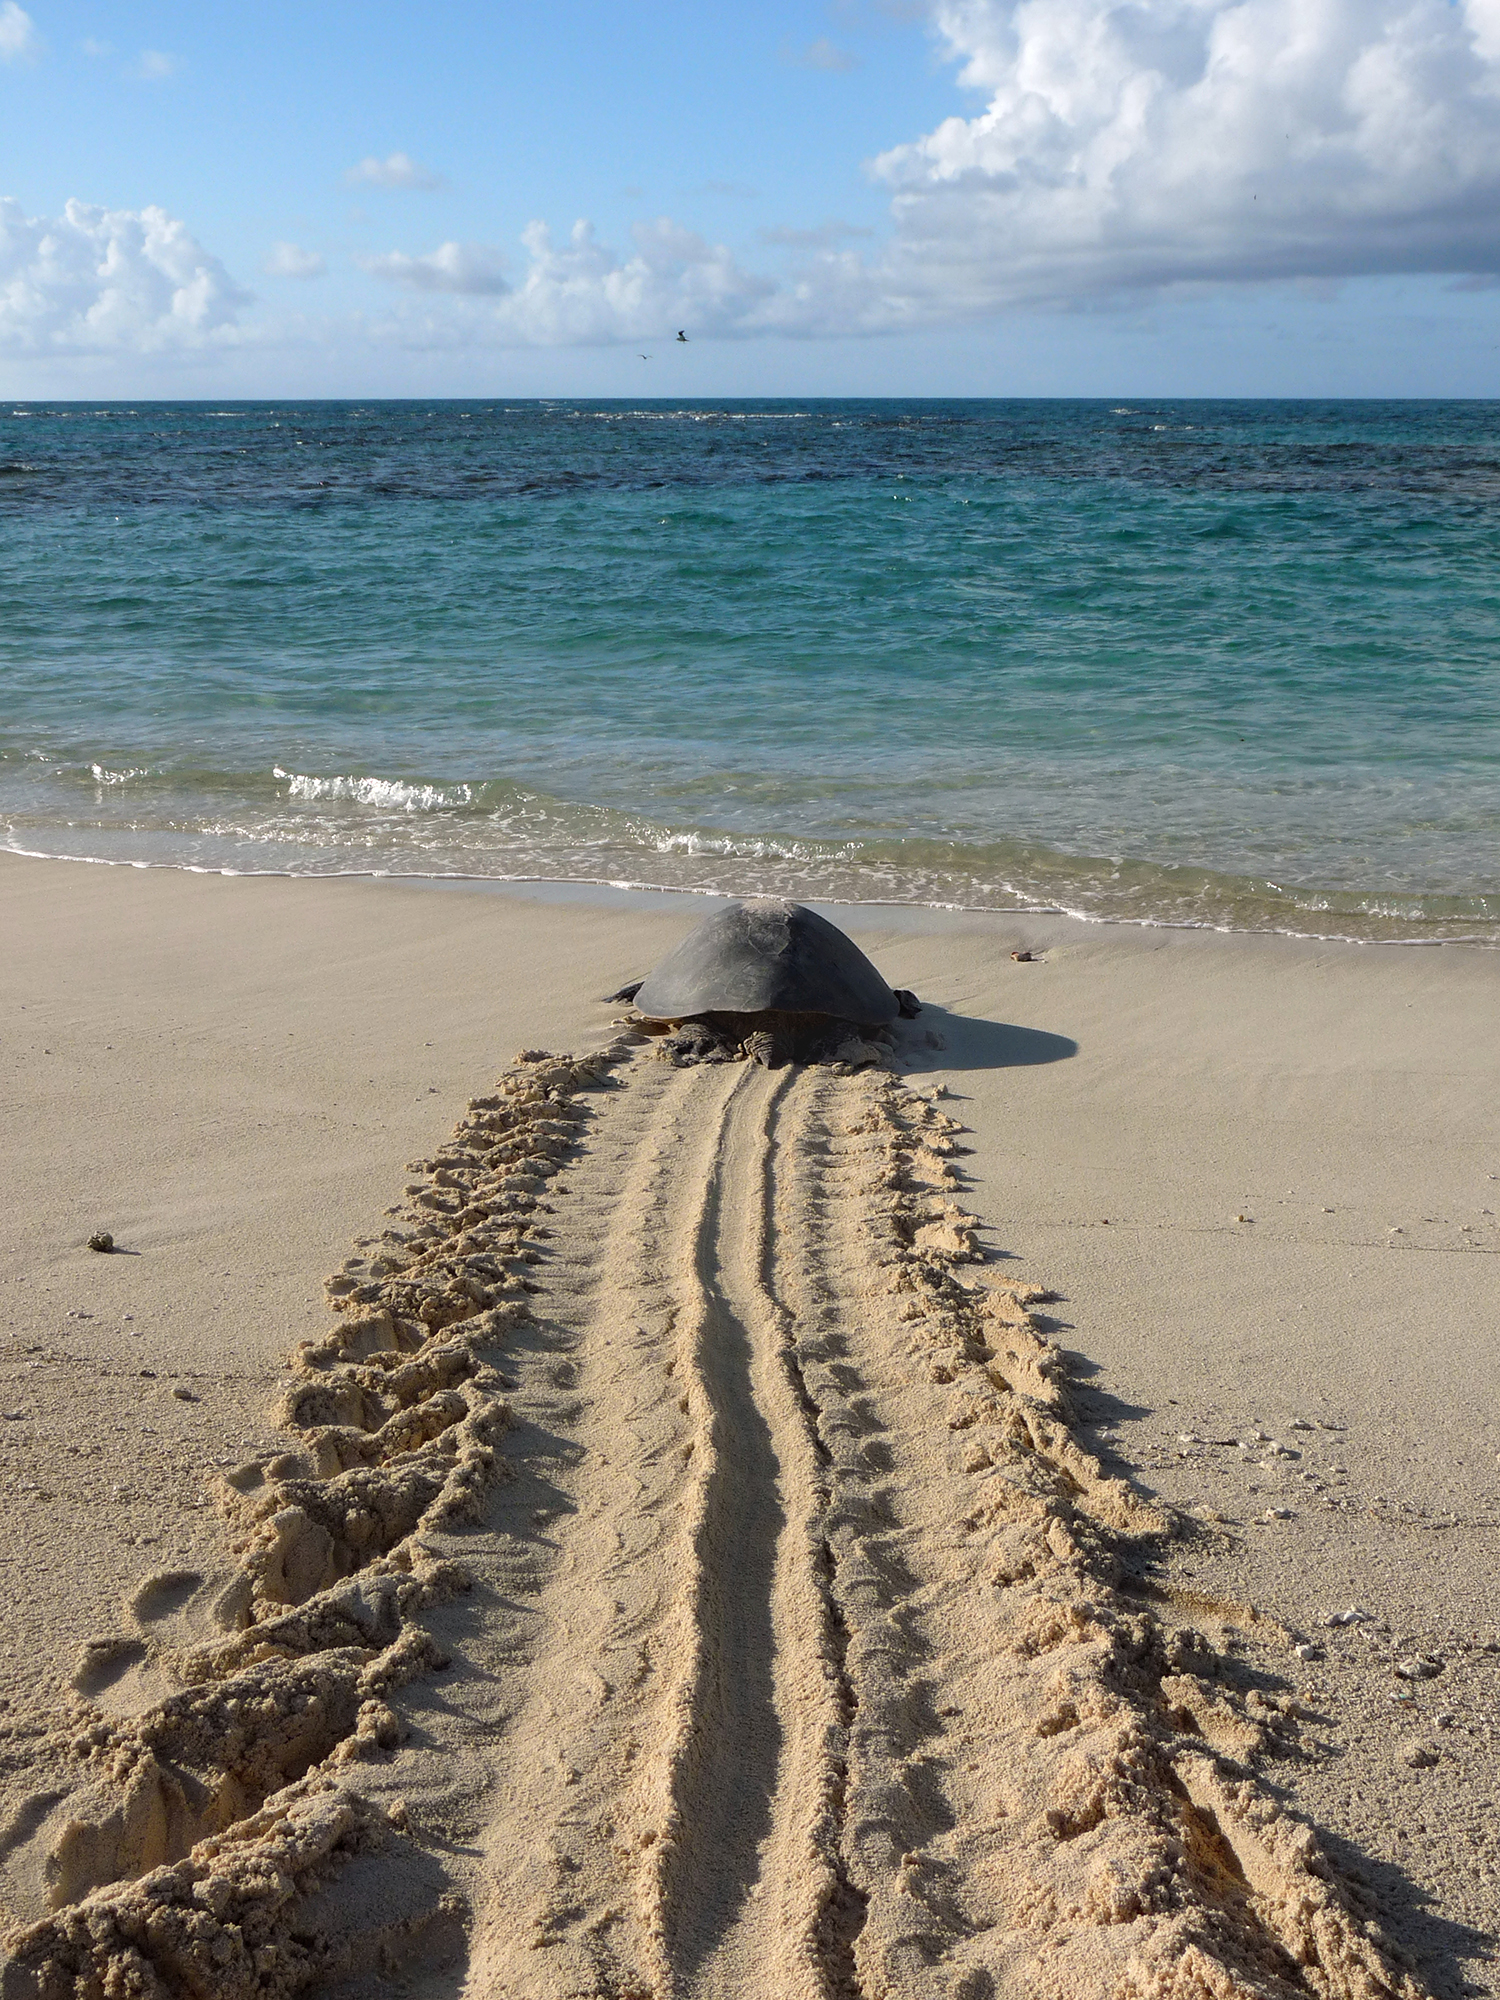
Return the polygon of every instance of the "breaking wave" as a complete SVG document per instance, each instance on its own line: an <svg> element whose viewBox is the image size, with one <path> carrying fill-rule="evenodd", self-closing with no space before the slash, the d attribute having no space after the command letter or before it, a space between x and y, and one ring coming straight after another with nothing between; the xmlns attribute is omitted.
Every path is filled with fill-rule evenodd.
<svg viewBox="0 0 1500 2000"><path fill-rule="evenodd" d="M287 783L287 797L306 801L347 800L358 804L400 810L409 814L471 804L475 790L467 784L449 788L370 776L343 776L323 777L289 772L275 765L272 775Z"/></svg>

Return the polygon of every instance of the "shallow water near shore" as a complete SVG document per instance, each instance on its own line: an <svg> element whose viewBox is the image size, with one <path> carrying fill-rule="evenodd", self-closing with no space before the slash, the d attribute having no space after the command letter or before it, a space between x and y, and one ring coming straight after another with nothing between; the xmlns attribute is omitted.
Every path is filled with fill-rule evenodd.
<svg viewBox="0 0 1500 2000"><path fill-rule="evenodd" d="M0 842L16 851L235 871L539 878L979 908L1051 908L1098 918L1379 939L1500 941L1499 411L1492 403L495 403L0 406Z"/></svg>

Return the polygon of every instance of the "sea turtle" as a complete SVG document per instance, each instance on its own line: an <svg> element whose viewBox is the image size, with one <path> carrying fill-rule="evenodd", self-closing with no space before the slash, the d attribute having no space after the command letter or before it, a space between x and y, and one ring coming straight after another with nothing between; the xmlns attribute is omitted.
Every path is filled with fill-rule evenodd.
<svg viewBox="0 0 1500 2000"><path fill-rule="evenodd" d="M790 1061L871 1060L892 1041L889 1023L920 1011L914 994L890 988L867 958L843 932L807 907L778 897L737 900L706 918L645 978L608 996L615 1001L634 1001L647 1031L665 1034L664 1050L676 1062L733 1060L745 1055L769 1068Z"/></svg>

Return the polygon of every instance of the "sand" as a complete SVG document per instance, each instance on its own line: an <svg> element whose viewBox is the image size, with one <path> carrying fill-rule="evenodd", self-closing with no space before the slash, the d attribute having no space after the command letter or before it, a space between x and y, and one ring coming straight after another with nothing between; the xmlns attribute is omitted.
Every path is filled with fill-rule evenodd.
<svg viewBox="0 0 1500 2000"><path fill-rule="evenodd" d="M0 1656L5 1992L557 1994L1456 1994L1487 1990L1500 1902L1494 1797L1500 1708L1497 957L915 912L837 912L890 978L924 997L896 1074L673 1067L618 1031L598 996L649 966L702 911L692 899L205 877L0 860L6 1218L0 1248L0 1562L10 1578Z"/></svg>

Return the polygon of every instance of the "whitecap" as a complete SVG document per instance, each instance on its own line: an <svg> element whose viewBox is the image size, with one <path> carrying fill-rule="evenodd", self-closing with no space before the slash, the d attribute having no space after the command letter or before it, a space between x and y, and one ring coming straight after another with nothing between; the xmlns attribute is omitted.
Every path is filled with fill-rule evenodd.
<svg viewBox="0 0 1500 2000"><path fill-rule="evenodd" d="M307 802L341 801L414 813L466 805L473 801L473 789L466 784L446 789L438 786L370 776L339 775L325 777L289 772L275 765L272 775L287 783L287 797Z"/></svg>

